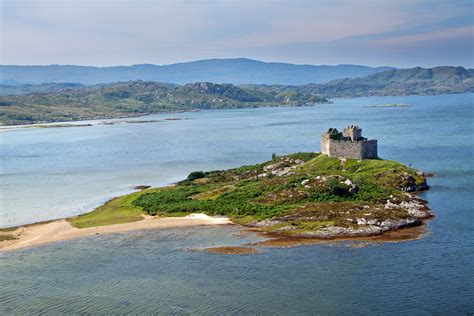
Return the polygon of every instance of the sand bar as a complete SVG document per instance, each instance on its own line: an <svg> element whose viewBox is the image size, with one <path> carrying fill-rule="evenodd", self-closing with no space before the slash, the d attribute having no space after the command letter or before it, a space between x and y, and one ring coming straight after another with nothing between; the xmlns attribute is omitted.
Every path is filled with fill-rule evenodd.
<svg viewBox="0 0 474 316"><path fill-rule="evenodd" d="M156 217L144 215L142 221L120 224L111 225L78 229L74 227L65 219L19 227L15 230L2 234L14 235L18 239L9 240L0 242L0 251L4 251L11 250L44 244L52 242L100 234L105 234L138 230L183 227L195 226L233 224L228 218L220 217L211 217L204 214L192 214L185 217Z"/></svg>

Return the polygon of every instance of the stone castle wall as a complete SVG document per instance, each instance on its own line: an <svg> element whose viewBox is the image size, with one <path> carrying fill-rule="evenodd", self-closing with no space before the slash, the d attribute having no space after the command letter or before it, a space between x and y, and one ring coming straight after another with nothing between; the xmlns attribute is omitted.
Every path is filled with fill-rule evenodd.
<svg viewBox="0 0 474 316"><path fill-rule="evenodd" d="M365 140L367 141L362 141L362 159L374 159L378 158L377 145L377 140Z"/></svg>
<svg viewBox="0 0 474 316"><path fill-rule="evenodd" d="M374 159L378 157L377 152L377 140L362 140L358 141L342 140L337 140L331 139L324 134L321 138L321 152L331 157L347 158L356 159Z"/></svg>

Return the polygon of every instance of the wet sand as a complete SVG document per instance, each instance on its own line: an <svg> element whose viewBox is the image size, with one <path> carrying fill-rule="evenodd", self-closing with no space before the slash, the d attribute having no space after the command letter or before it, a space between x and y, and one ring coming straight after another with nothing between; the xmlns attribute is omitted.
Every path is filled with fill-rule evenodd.
<svg viewBox="0 0 474 316"><path fill-rule="evenodd" d="M202 251L210 253L231 254L255 254L260 252L260 251L253 247L235 246L221 246L223 247L219 247L207 248Z"/></svg>
<svg viewBox="0 0 474 316"><path fill-rule="evenodd" d="M142 221L120 224L86 228L75 228L65 219L18 227L14 230L0 232L0 236L14 236L15 239L0 241L0 252L44 244L52 242L96 235L147 229L157 229L196 226L233 224L228 218L218 217L211 217L204 214L192 214L185 217L164 217L164 218L149 216L144 216Z"/></svg>

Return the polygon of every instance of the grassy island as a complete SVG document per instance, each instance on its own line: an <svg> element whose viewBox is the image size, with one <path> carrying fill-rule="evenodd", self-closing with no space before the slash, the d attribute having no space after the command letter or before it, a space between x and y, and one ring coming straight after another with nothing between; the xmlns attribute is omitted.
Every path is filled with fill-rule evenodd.
<svg viewBox="0 0 474 316"><path fill-rule="evenodd" d="M187 179L169 187L147 189L114 199L90 213L69 219L72 225L79 228L136 221L141 220L141 214L165 216L183 216L192 213L204 213L208 215L222 215L229 216L233 222L258 228L263 231L293 236L330 238L341 236L361 236L382 234L383 232L409 226L419 225L421 220L430 216L426 203L411 192L427 189L426 180L422 173L397 162L385 160L342 160L317 153L298 153L275 158L263 163L222 171L192 172Z"/></svg>

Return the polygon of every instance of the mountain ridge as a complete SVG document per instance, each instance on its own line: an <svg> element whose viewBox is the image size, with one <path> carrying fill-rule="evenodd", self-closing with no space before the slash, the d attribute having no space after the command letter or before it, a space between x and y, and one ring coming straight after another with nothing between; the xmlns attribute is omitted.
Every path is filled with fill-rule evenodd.
<svg viewBox="0 0 474 316"><path fill-rule="evenodd" d="M71 82L89 85L94 84L136 80L166 82L180 84L205 81L219 83L242 84L274 84L297 85L312 83L322 83L337 79L358 77L390 69L393 67L372 67L360 65L343 64L334 66L326 65L295 64L279 62L266 62L245 58L216 59L218 58L171 64L167 65L139 64L127 66L108 66L104 67L94 66L64 65L0 65L0 83L9 85Z"/></svg>
<svg viewBox="0 0 474 316"><path fill-rule="evenodd" d="M463 67L443 66L428 68L417 67L405 69L393 69L359 78L351 78L334 80L324 85L323 89L297 90L301 93L314 93L336 97L380 96L393 95L418 95L474 92L474 69L467 69Z"/></svg>
<svg viewBox="0 0 474 316"><path fill-rule="evenodd" d="M337 97L355 97L378 96L411 95L430 95L474 92L474 69L467 69L463 67L445 66L437 66L439 67L427 68L417 67L405 69L392 69L362 77L356 78L337 79L324 84L309 84L297 86L271 85L264 86L263 89L278 92L292 91L293 92L314 94L332 98ZM243 85L258 89L259 85Z"/></svg>

